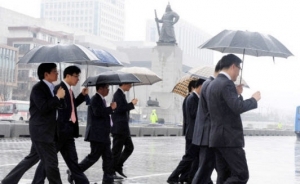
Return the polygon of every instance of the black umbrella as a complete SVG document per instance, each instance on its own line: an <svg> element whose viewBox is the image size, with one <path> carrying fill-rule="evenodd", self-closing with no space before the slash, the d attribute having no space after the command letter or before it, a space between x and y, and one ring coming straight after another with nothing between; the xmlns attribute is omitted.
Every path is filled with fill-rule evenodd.
<svg viewBox="0 0 300 184"><path fill-rule="evenodd" d="M89 77L86 79L82 85L83 86L95 86L98 84L103 84L116 85L124 83L139 83L141 82L134 74L117 71L108 71L102 73L97 76Z"/></svg>
<svg viewBox="0 0 300 184"><path fill-rule="evenodd" d="M283 44L271 35L263 34L258 32L242 31L224 30L218 34L202 44L198 48L202 49L204 48L218 51L224 53L230 53L243 54L243 65L244 63L244 55L258 56L269 56L273 57L279 57L286 58L293 55ZM243 78L241 77L240 80ZM242 72L241 75L242 76Z"/></svg>

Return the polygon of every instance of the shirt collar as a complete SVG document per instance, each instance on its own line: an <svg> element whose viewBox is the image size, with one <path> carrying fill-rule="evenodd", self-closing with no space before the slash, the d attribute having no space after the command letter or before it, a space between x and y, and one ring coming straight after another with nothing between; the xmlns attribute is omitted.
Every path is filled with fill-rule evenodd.
<svg viewBox="0 0 300 184"><path fill-rule="evenodd" d="M99 94L103 101L104 98L101 94L97 92L98 96Z"/></svg>
<svg viewBox="0 0 300 184"><path fill-rule="evenodd" d="M230 81L231 79L231 78L228 73L227 73L223 71L221 71L220 74L222 74L226 76Z"/></svg>
<svg viewBox="0 0 300 184"><path fill-rule="evenodd" d="M194 91L192 92L196 94L198 98L200 98L199 94L196 92Z"/></svg>
<svg viewBox="0 0 300 184"><path fill-rule="evenodd" d="M125 95L125 91L121 88L119 86L119 88Z"/></svg>
<svg viewBox="0 0 300 184"><path fill-rule="evenodd" d="M71 89L71 86L64 80L62 80L65 85L66 85L67 89Z"/></svg>
<svg viewBox="0 0 300 184"><path fill-rule="evenodd" d="M53 95L54 95L54 91L53 93L54 88L54 84L44 79L43 78L43 82L45 82L45 83L49 88L52 94Z"/></svg>

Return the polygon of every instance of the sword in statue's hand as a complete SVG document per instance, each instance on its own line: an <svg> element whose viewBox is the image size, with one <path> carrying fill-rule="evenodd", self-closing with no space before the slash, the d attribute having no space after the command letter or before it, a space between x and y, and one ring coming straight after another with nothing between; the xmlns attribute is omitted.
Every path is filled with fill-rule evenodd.
<svg viewBox="0 0 300 184"><path fill-rule="evenodd" d="M160 35L160 30L158 21L156 21L157 29L159 37ZM156 9L154 10L155 14L155 19L158 20L157 16Z"/></svg>

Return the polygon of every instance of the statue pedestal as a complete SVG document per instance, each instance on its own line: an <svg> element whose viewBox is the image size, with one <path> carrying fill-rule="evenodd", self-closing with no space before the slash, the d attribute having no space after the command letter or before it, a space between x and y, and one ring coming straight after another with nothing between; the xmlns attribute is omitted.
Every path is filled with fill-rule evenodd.
<svg viewBox="0 0 300 184"><path fill-rule="evenodd" d="M159 45L153 48L152 60L152 64L151 68L153 72L154 72L162 78L162 81L154 84L151 87L150 97L153 99L157 99L159 103L159 107L151 107L145 108L145 111L150 111L150 109L156 109L157 114L159 118L164 118L166 123L180 123L182 120L181 105L182 107L182 97L171 92L173 88L177 82L181 77L182 69L182 50L176 45L164 44L166 45ZM144 115L146 113L143 111Z"/></svg>

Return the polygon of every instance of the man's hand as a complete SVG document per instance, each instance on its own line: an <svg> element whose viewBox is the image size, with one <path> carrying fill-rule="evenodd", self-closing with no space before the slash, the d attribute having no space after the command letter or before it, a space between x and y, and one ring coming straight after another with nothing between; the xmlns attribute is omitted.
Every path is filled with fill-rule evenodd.
<svg viewBox="0 0 300 184"><path fill-rule="evenodd" d="M256 92L251 96L257 101L258 101L262 98L261 97L260 91L258 91Z"/></svg>
<svg viewBox="0 0 300 184"><path fill-rule="evenodd" d="M83 88L81 93L83 94L81 95L85 95L84 96L88 94L88 87L84 87L86 88Z"/></svg>
<svg viewBox="0 0 300 184"><path fill-rule="evenodd" d="M132 105L136 105L138 101L138 99L134 98L136 99L133 99L131 102L134 104Z"/></svg>
<svg viewBox="0 0 300 184"><path fill-rule="evenodd" d="M112 110L116 109L117 105L117 103L116 102L112 102L110 105L110 106L112 109Z"/></svg>
<svg viewBox="0 0 300 184"><path fill-rule="evenodd" d="M57 91L56 95L59 99L64 98L65 94L65 90L60 86L58 90Z"/></svg>

